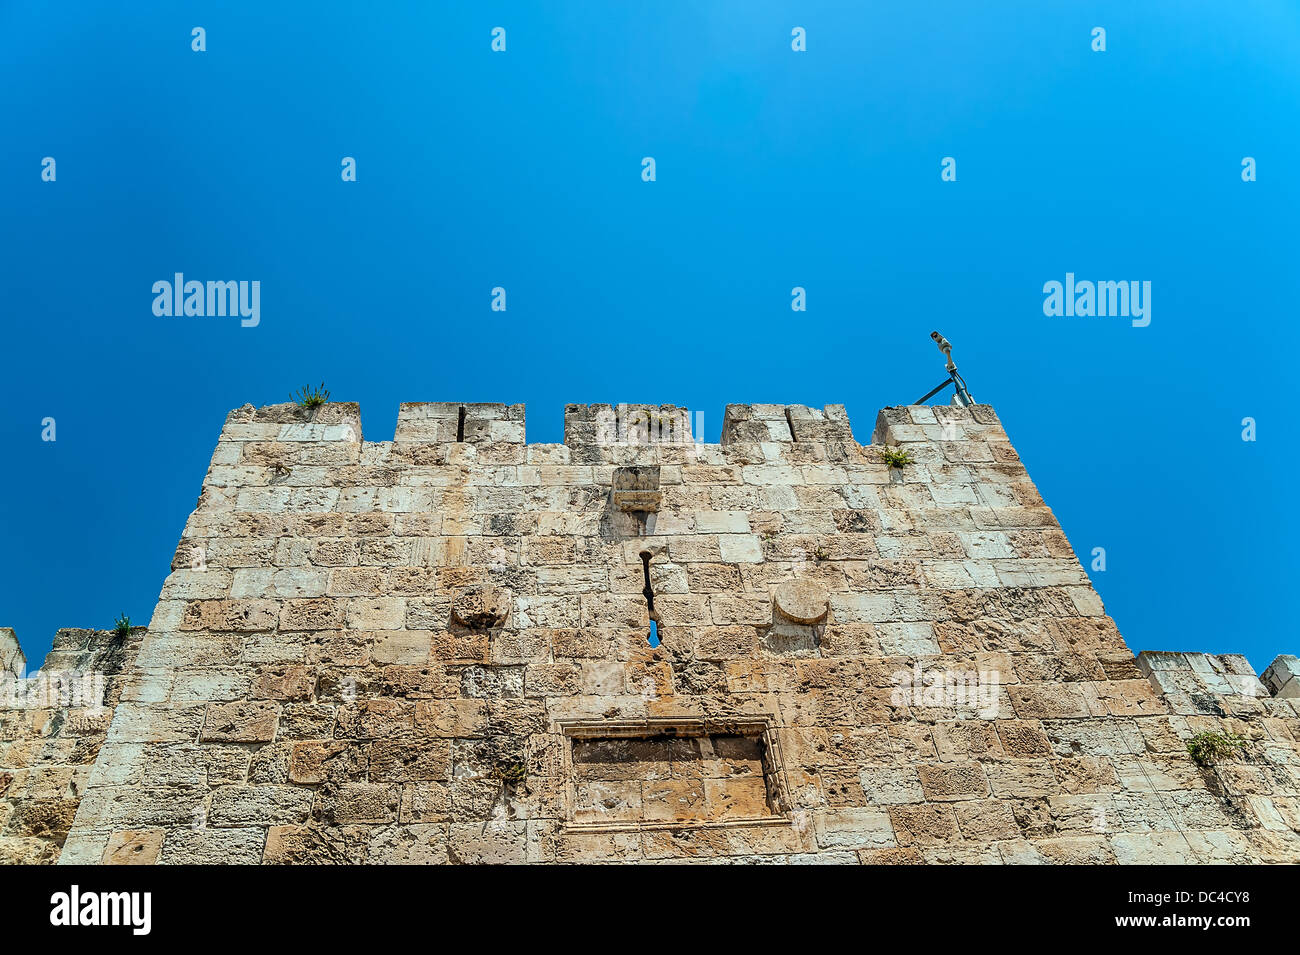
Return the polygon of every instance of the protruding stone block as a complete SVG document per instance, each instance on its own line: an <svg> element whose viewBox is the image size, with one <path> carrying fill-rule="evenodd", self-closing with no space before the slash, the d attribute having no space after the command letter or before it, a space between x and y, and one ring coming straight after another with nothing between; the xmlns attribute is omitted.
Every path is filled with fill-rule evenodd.
<svg viewBox="0 0 1300 955"><path fill-rule="evenodd" d="M473 629L487 629L503 626L508 615L513 596L510 590L489 584L485 584L461 589L455 596L452 607L452 615L455 622Z"/></svg>
<svg viewBox="0 0 1300 955"><path fill-rule="evenodd" d="M623 467L615 469L612 480L612 492L614 505L621 511L645 513L658 511L661 502L660 481L660 466Z"/></svg>
<svg viewBox="0 0 1300 955"><path fill-rule="evenodd" d="M0 677L6 674L17 676L24 676L26 664L25 656L18 642L15 632L12 628L0 628Z"/></svg>
<svg viewBox="0 0 1300 955"><path fill-rule="evenodd" d="M829 611L830 594L824 585L816 581L801 579L783 583L776 588L773 594L773 601L778 612L795 623L809 625L820 623L825 620Z"/></svg>
<svg viewBox="0 0 1300 955"><path fill-rule="evenodd" d="M1284 654L1276 657L1260 678L1273 696L1286 699L1300 699L1300 658L1290 654Z"/></svg>

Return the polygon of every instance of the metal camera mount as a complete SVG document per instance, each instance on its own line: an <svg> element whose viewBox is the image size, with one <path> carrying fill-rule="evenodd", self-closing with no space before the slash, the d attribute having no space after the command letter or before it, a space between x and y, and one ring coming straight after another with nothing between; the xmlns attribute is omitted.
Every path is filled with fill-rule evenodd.
<svg viewBox="0 0 1300 955"><path fill-rule="evenodd" d="M959 374L951 355L952 345L937 331L933 331L930 336L935 342L938 348L946 356L946 368L949 377L915 402L915 404L922 404L951 384L956 388L952 403L967 407L975 402L970 395L963 377Z"/></svg>

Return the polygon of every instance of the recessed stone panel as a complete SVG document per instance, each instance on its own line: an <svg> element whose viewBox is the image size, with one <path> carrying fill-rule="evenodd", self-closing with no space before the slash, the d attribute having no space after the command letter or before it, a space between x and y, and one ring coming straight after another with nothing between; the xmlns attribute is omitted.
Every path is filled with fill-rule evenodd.
<svg viewBox="0 0 1300 955"><path fill-rule="evenodd" d="M654 720L638 723L612 723L597 721L567 724L563 727L569 743L570 825L612 829L776 823L784 822L783 798L775 740L765 720L712 724L700 721Z"/></svg>

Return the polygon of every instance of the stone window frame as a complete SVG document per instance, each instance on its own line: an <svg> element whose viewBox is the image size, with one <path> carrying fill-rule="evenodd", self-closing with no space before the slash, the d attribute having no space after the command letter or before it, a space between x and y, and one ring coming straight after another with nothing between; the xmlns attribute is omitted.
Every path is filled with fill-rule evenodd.
<svg viewBox="0 0 1300 955"><path fill-rule="evenodd" d="M774 719L769 713L726 718L652 718L625 720L589 719L558 720L556 725L564 740L562 754L565 785L565 829L574 832L625 832L692 829L720 829L765 826L793 825L793 805L785 775L784 763ZM646 739L664 736L683 738L709 737L717 735L737 735L758 738L762 744L764 780L767 786L771 815L722 820L703 820L583 822L574 820L577 801L572 753L574 740L625 739Z"/></svg>

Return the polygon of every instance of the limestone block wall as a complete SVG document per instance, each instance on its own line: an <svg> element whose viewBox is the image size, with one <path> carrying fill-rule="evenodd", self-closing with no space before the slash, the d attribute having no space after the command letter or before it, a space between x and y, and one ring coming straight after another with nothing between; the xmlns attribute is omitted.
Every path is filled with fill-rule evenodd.
<svg viewBox="0 0 1300 955"><path fill-rule="evenodd" d="M137 627L128 634L82 629L60 629L40 671L27 677L24 671L25 661L11 629L0 629L0 760L0 864L52 864L58 859L108 728L129 667L145 630Z"/></svg>
<svg viewBox="0 0 1300 955"><path fill-rule="evenodd" d="M26 659L12 628L0 628L0 679L11 677L20 677L25 675Z"/></svg>
<svg viewBox="0 0 1300 955"><path fill-rule="evenodd" d="M1161 693L1170 714L1147 735L1151 761L1181 766L1187 755L1187 743L1205 733L1238 740L1236 753L1205 766L1194 765L1205 788L1231 823L1246 833L1259 860L1273 862L1300 862L1300 723L1296 697L1286 695L1296 657L1280 655L1266 671L1263 682L1243 656L1196 653L1141 652L1137 664ZM1185 802L1191 797L1176 791L1169 798Z"/></svg>
<svg viewBox="0 0 1300 955"><path fill-rule="evenodd" d="M61 862L553 862L558 861L1107 862L1300 860L1294 821L1295 708L1279 696L1249 726L1268 737L1269 789L1235 796L1189 759L1184 742L1208 714L1182 714L1136 664L990 408L885 408L870 446L857 444L842 406L729 405L720 445L697 444L688 410L669 405L569 405L563 445L528 445L522 405L403 404L393 442L364 442L357 406L330 403L308 416L289 404L231 412L80 804ZM887 444L911 460L891 468L879 453Z"/></svg>
<svg viewBox="0 0 1300 955"><path fill-rule="evenodd" d="M1039 810L1056 840L1029 839L1042 855L1046 846L1088 847L1096 860L1126 863L1300 862L1300 837L1292 806L1300 787L1297 709L1288 701L1272 698L1243 656L1144 652L1136 662L1108 618L1096 619L1102 605L1092 590L1072 592L1080 617L1011 619L1013 637L1006 644L1019 685L1008 687L1017 718L1035 717L1049 744L1056 781L1043 776L1041 788L1031 785L1013 811L1018 821ZM951 441L951 409L933 408L937 427L929 423L926 410L912 408L883 411L876 436L913 452L921 460L942 458L950 462L966 452ZM1001 523L1020 556L1028 555L1015 527L1047 519L1045 543L1060 533L1045 506L971 513L978 524ZM1253 744L1209 767L1197 766L1186 746L1199 733L1226 730L1241 732ZM992 564L1002 583L1035 585L1038 571L1031 562L1011 563L993 556ZM984 607L962 629L997 627ZM989 444L995 461L1011 453L1009 445ZM1134 681L1140 674L1149 677L1150 693ZM1267 775L1270 785L1252 781L1256 773ZM1279 657L1268 672L1274 673L1288 657ZM986 413L978 406L972 412L977 420ZM1028 591L1046 597L1051 588ZM1004 844L1003 859L1012 857Z"/></svg>

